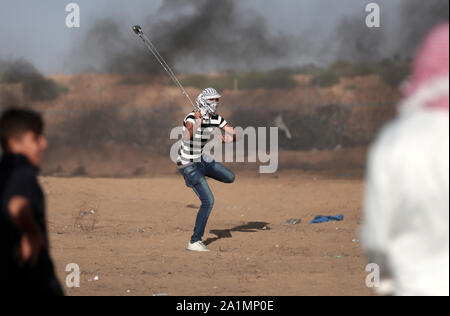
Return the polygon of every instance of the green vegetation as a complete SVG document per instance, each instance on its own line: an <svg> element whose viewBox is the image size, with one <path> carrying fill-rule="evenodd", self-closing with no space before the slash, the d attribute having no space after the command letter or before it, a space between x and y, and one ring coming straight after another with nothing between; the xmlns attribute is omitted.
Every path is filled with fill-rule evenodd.
<svg viewBox="0 0 450 316"><path fill-rule="evenodd" d="M145 77L138 76L140 77L138 77L128 76L126 77L117 83L119 85L133 85L150 84L154 82L155 81L155 77L149 77L151 76Z"/></svg>
<svg viewBox="0 0 450 316"><path fill-rule="evenodd" d="M331 69L327 69L327 70L322 71L313 77L311 81L312 84L320 87L325 88L333 86L339 83L340 79L340 78L337 72Z"/></svg>
<svg viewBox="0 0 450 316"><path fill-rule="evenodd" d="M350 77L374 75L380 75L384 82L389 85L395 87L399 86L407 77L410 71L410 62L399 62L395 57L392 59L386 59L378 63L353 63L345 61L336 61L327 69L320 70L319 72L315 73L311 83L321 86L319 87L330 87L339 82L339 78L344 77Z"/></svg>
<svg viewBox="0 0 450 316"><path fill-rule="evenodd" d="M382 63L380 74L384 81L388 84L392 86L399 86L408 76L411 70L410 67L411 67L410 63L400 63L390 59L385 59Z"/></svg>
<svg viewBox="0 0 450 316"><path fill-rule="evenodd" d="M345 61L337 61L332 64L330 68L339 76L342 77L342 76L346 77L365 76L379 73L380 66L379 64L375 64L363 63L355 64Z"/></svg>
<svg viewBox="0 0 450 316"><path fill-rule="evenodd" d="M409 63L401 63L395 57L391 59L386 59L378 63L353 63L346 61L337 61L326 68L321 68L313 64L309 64L299 67L290 69L284 68L268 71L255 71L244 73L228 72L215 76L204 74L193 74L185 76L181 81L184 86L202 89L208 86L212 86L219 90L232 89L237 85L237 88L241 90L256 89L290 89L294 88L298 85L297 81L293 79L293 75L300 74L311 76L311 84L323 88L331 87L339 83L341 77L350 77L374 75L378 75L388 84L392 86L398 86L407 76L409 72ZM118 84L133 85L151 83L156 77L126 77ZM354 87L346 87L349 91L356 88Z"/></svg>

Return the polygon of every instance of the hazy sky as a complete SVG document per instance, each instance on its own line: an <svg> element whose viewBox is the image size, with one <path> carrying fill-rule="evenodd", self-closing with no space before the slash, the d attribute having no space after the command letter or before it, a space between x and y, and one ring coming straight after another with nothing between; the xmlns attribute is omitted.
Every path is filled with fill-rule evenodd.
<svg viewBox="0 0 450 316"><path fill-rule="evenodd" d="M124 29L138 23L156 11L160 7L162 0L77 0L73 1L79 4L81 9L81 27L70 29L65 26L66 11L65 6L72 1L66 0L0 0L0 58L7 59L25 58L30 61L40 70L46 73L65 73L70 71L70 61L69 57L76 44L98 19L111 17L120 21ZM328 34L333 27L342 16L353 14L358 11L365 15L364 8L366 4L373 1L357 0L238 0L241 10L256 10L267 19L272 31L296 34L312 30L320 37ZM378 0L377 2L387 11L403 0Z"/></svg>

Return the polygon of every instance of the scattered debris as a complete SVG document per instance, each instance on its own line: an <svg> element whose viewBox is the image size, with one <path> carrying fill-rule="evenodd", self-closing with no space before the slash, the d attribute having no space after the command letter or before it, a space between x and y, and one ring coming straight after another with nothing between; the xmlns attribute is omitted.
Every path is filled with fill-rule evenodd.
<svg viewBox="0 0 450 316"><path fill-rule="evenodd" d="M88 282L92 282L99 281L99 277L97 276L96 276L92 279L88 279Z"/></svg>
<svg viewBox="0 0 450 316"><path fill-rule="evenodd" d="M88 232L93 231L98 221L98 213L95 209L91 208L84 208L84 210L76 213L77 214L74 219L74 227Z"/></svg>
<svg viewBox="0 0 450 316"><path fill-rule="evenodd" d="M138 229L137 232L140 233L144 233L151 230L152 228L151 227L147 227L147 228Z"/></svg>
<svg viewBox="0 0 450 316"><path fill-rule="evenodd" d="M282 225L287 226L291 225L295 225L301 223L301 219L291 218L293 219L290 219L283 223Z"/></svg>
<svg viewBox="0 0 450 316"><path fill-rule="evenodd" d="M339 255L334 255L328 254L327 257L338 259L339 259L343 256Z"/></svg>
<svg viewBox="0 0 450 316"><path fill-rule="evenodd" d="M96 211L92 209L88 211L82 211L80 212L80 216L83 216L91 214L95 214L96 212Z"/></svg>
<svg viewBox="0 0 450 316"><path fill-rule="evenodd" d="M315 217L310 223L310 225L312 224L329 222L332 221L340 221L344 220L344 216L340 214L333 216L326 216L320 215Z"/></svg>

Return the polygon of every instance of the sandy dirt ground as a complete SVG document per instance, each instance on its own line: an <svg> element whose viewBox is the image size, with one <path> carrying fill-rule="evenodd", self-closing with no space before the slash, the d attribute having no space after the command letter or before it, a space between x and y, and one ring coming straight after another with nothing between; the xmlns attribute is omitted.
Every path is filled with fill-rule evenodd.
<svg viewBox="0 0 450 316"><path fill-rule="evenodd" d="M77 263L81 270L81 288L66 289L66 295L151 295L158 294L195 296L214 295L371 295L365 284L367 260L363 254L359 240L363 183L361 177L333 177L305 171L283 170L273 175L238 172L235 184L223 184L209 179L216 201L207 229L206 240L211 253L192 253L185 250L200 203L193 191L186 187L182 178L176 174L134 179L98 178L66 178L42 177L41 182L47 195L48 215L52 254L59 278L64 284L67 274L64 270L69 263ZM345 216L345 221L308 225L315 215L334 215L339 213ZM300 218L302 223L291 226L281 225L290 218Z"/></svg>

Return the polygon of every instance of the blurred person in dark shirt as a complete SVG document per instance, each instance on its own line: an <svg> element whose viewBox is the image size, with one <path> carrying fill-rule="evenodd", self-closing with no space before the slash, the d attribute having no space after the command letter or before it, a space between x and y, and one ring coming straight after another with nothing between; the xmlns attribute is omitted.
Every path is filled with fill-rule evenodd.
<svg viewBox="0 0 450 316"><path fill-rule="evenodd" d="M0 140L3 153L0 163L0 296L29 294L61 296L63 292L54 272L54 268L49 253L49 244L46 221L45 206L45 198L37 179L40 167L48 144L43 132L45 127L40 115L32 111L20 109L9 109L4 112L0 119Z"/></svg>

